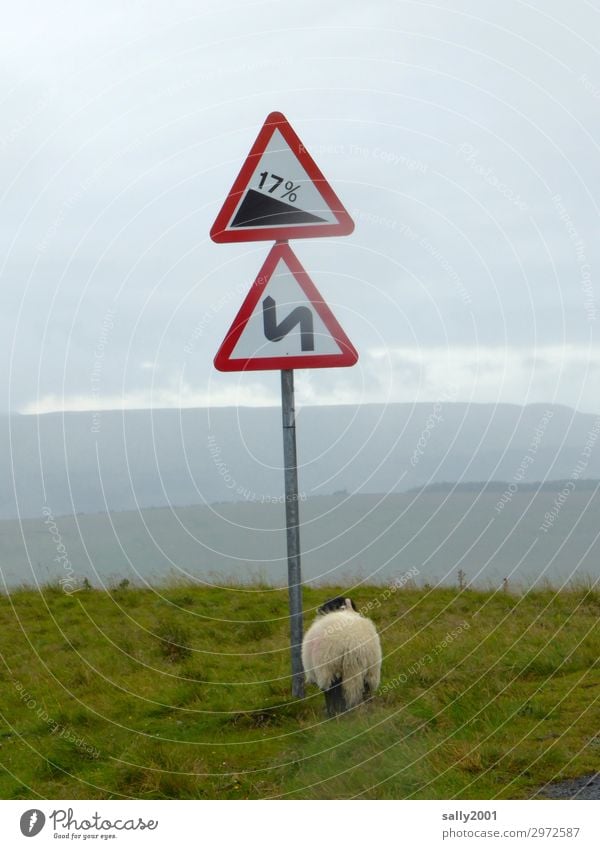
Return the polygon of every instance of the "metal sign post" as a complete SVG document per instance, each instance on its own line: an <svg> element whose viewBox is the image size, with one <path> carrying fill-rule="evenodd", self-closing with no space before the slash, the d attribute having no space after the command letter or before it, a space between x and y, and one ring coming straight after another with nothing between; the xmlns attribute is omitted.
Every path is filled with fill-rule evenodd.
<svg viewBox="0 0 600 849"><path fill-rule="evenodd" d="M300 698L304 698L304 678L301 655L303 632L302 596L298 488L295 417L294 387L293 369L281 370L281 381L285 500L290 621L292 684L292 696Z"/></svg>

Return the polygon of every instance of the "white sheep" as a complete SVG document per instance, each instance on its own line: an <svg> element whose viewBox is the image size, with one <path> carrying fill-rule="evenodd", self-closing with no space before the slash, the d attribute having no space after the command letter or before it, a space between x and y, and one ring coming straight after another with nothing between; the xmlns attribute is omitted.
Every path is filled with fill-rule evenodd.
<svg viewBox="0 0 600 849"><path fill-rule="evenodd" d="M358 613L352 600L339 597L330 601L319 608L317 617L304 636L302 648L302 659L307 683L316 683L325 694L327 712L330 717L355 707L374 694L379 685L382 656L379 637L373 622Z"/></svg>

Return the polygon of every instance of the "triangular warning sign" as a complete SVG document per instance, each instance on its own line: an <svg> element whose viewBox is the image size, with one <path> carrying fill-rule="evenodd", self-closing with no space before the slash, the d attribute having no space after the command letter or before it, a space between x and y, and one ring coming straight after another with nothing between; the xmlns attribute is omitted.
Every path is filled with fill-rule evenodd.
<svg viewBox="0 0 600 849"><path fill-rule="evenodd" d="M266 240L285 240L293 238L346 235L354 230L354 222L285 117L280 112L273 112L267 118L209 233L213 241L221 243Z"/></svg>
<svg viewBox="0 0 600 849"><path fill-rule="evenodd" d="M214 360L216 368L221 371L266 370L351 366L357 362L358 354L287 243L279 243L273 247L250 290Z"/></svg>

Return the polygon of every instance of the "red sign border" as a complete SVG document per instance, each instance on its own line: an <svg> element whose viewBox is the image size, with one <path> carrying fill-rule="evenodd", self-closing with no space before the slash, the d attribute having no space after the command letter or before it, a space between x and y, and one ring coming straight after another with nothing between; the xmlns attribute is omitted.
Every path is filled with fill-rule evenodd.
<svg viewBox="0 0 600 849"><path fill-rule="evenodd" d="M268 115L210 231L210 238L217 243L232 243L251 241L279 241L298 238L308 238L349 235L354 229L354 223L351 217L284 115L276 111ZM246 190L260 158L264 153L275 131L278 129L336 218L337 223L258 228L228 229L239 201Z"/></svg>
<svg viewBox="0 0 600 849"><path fill-rule="evenodd" d="M346 367L354 365L358 360L358 353L350 341L307 273L287 242L278 242L271 249L253 284L214 359L216 369L223 372L240 371L304 369L311 368ZM341 354L301 355L286 357L260 357L232 360L231 355L274 272L280 259L285 262L321 319L337 343L342 349Z"/></svg>

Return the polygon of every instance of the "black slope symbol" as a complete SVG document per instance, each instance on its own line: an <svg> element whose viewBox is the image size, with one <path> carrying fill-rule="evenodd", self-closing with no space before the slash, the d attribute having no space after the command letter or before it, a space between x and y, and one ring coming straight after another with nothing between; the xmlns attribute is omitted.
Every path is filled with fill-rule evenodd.
<svg viewBox="0 0 600 849"><path fill-rule="evenodd" d="M271 226L322 222L327 223L325 219L263 194L251 188L244 198L230 226L235 227L252 227Z"/></svg>

